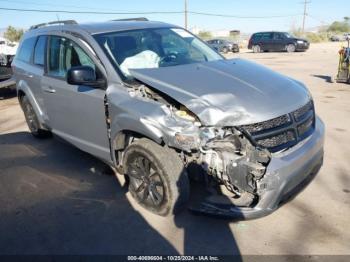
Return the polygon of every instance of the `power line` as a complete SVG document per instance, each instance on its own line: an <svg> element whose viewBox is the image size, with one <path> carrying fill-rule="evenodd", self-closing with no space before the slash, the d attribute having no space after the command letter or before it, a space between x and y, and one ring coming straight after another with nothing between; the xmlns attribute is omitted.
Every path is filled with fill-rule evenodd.
<svg viewBox="0 0 350 262"><path fill-rule="evenodd" d="M0 7L0 10L11 11L31 12L50 13L60 13L81 14L93 14L110 15L115 14L120 15L129 14L133 15L144 14L181 14L184 12L182 11L157 11L137 12L111 12L83 11L78 11L60 10L56 10L36 9L32 9L12 8L8 8Z"/></svg>
<svg viewBox="0 0 350 262"><path fill-rule="evenodd" d="M8 2L14 4L27 4L39 6L47 6L58 7L63 8L61 7L73 8L82 9L82 8L90 10L106 10L118 12L127 12L129 11L123 10L113 10L104 8L100 8L88 6L81 7L83 6L69 5L56 4L48 3L40 3L24 1L12 0L0 0L0 2Z"/></svg>
<svg viewBox="0 0 350 262"><path fill-rule="evenodd" d="M282 18L291 17L300 16L300 14L280 15L262 16L241 16L235 15L221 14L213 13L199 12L189 11L189 13L197 15L211 16L222 17L230 18L247 19L263 19L278 18Z"/></svg>
<svg viewBox="0 0 350 262"><path fill-rule="evenodd" d="M142 14L180 14L187 13L196 15L211 16L231 18L246 19L263 19L280 18L300 16L300 14L281 15L261 16L243 16L223 14L213 13L200 12L190 11L152 11L144 11L136 12L128 11L118 12L110 11L106 12L102 11L81 11L59 10L37 9L12 8L0 7L0 10L9 11L29 12L52 13L59 13L82 14L99 14L104 15L115 14L120 15L129 14L133 15Z"/></svg>

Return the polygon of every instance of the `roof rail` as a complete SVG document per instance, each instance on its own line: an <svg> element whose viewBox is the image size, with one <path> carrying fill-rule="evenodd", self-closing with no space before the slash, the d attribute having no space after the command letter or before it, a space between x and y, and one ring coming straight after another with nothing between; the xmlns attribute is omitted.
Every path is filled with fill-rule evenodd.
<svg viewBox="0 0 350 262"><path fill-rule="evenodd" d="M62 20L58 21L54 21L46 23L43 23L31 26L30 29L31 30L43 27L50 25L61 24L67 25L68 24L79 24L74 20Z"/></svg>
<svg viewBox="0 0 350 262"><path fill-rule="evenodd" d="M147 18L143 17L138 17L136 18L132 18L118 19L110 20L113 21L149 21Z"/></svg>

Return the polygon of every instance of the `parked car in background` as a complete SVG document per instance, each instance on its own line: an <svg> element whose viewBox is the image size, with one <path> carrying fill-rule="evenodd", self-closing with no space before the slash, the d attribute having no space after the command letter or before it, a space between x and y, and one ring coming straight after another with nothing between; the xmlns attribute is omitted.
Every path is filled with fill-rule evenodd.
<svg viewBox="0 0 350 262"><path fill-rule="evenodd" d="M250 39L248 45L248 49L252 49L254 53L257 53L265 51L285 51L290 52L301 51L305 51L309 48L310 44L307 40L295 37L286 32L259 32L253 34Z"/></svg>
<svg viewBox="0 0 350 262"><path fill-rule="evenodd" d="M74 21L60 21L34 26L24 34L20 47L12 64L17 85L18 98L31 133L38 138L48 137L53 133L107 163L129 178L129 190L132 196L140 205L157 214L164 216L176 213L188 202L190 193L189 175L206 184L207 188L201 192L212 196L203 198L192 210L206 214L242 218L255 218L271 213L307 184L316 174L323 161L324 125L316 114L312 97L305 85L298 81L282 75L260 65L241 59L225 59L202 41L181 27L167 23L131 20L89 24L79 24Z"/></svg>
<svg viewBox="0 0 350 262"><path fill-rule="evenodd" d="M16 53L17 48L18 44L17 43L13 43L4 38L0 37L0 88L11 87L16 83L11 79L12 75L11 63Z"/></svg>
<svg viewBox="0 0 350 262"><path fill-rule="evenodd" d="M219 52L225 53L232 52L236 53L239 52L239 46L238 44L231 41L226 40L222 39L213 39L206 42L214 49Z"/></svg>
<svg viewBox="0 0 350 262"><path fill-rule="evenodd" d="M337 42L341 41L342 38L338 35L333 35L330 37L330 41L335 42Z"/></svg>

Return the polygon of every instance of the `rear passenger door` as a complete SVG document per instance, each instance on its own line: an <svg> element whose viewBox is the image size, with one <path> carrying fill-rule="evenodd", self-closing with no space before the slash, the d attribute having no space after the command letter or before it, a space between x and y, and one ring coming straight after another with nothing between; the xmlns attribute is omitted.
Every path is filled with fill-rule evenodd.
<svg viewBox="0 0 350 262"><path fill-rule="evenodd" d="M107 130L104 105L105 90L98 88L80 85L71 85L67 83L66 78L67 71L72 67L77 66L90 66L102 77L96 64L89 54L83 48L70 38L59 36L49 36L48 47L47 71L42 81L42 86L44 97L45 107L48 113L50 126L53 132L57 134L83 150L110 162L109 142L107 136Z"/></svg>

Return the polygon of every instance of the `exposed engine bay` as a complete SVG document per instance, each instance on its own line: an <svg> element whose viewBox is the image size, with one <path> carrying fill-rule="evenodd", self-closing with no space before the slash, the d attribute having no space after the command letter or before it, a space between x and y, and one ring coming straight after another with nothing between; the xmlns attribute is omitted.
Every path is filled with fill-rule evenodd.
<svg viewBox="0 0 350 262"><path fill-rule="evenodd" d="M219 184L223 184L233 199L233 204L240 206L250 206L257 198L258 187L257 183L264 175L268 164L270 160L270 154L267 149L262 149L253 145L245 136L242 132L232 128L226 128L224 129L206 129L202 134L208 135L202 141L203 145L200 149L200 153L199 162L204 170L209 174L216 178ZM245 200L239 199L243 196Z"/></svg>

